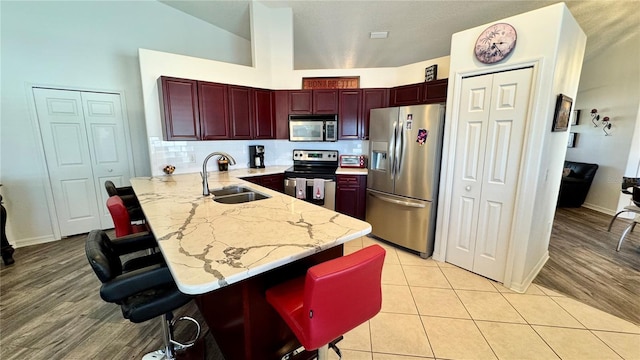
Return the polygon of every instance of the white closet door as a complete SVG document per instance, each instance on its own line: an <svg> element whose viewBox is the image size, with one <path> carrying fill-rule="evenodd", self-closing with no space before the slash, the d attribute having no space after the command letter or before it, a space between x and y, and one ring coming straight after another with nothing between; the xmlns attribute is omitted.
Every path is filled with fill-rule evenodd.
<svg viewBox="0 0 640 360"><path fill-rule="evenodd" d="M113 227L112 219L105 204L108 197L104 184L106 180L112 180L117 187L129 185L130 174L127 148L120 96L116 94L81 92L88 141L92 162L95 188L98 189L97 196L98 207L100 211L101 228L105 229Z"/></svg>
<svg viewBox="0 0 640 360"><path fill-rule="evenodd" d="M52 189L58 223L62 237L90 231L101 227L99 212L96 199L96 190L87 138L81 97L80 92L34 88L33 91L49 175L50 182Z"/></svg>
<svg viewBox="0 0 640 360"><path fill-rule="evenodd" d="M514 214L514 208L531 86L532 68L523 69L463 79L459 129L456 148L456 159L452 209L446 261L497 281L503 281L507 254Z"/></svg>
<svg viewBox="0 0 640 360"><path fill-rule="evenodd" d="M526 121L528 112L532 72L530 68L494 74L492 95L486 147L478 229L474 260L473 271L477 273L500 282L504 280L507 253L513 221L515 214L514 210Z"/></svg>
<svg viewBox="0 0 640 360"><path fill-rule="evenodd" d="M454 178L449 227L449 236L447 244L446 261L469 270L473 270L473 264L478 223L479 203L482 190L482 179L489 115L493 78L492 74L464 79L462 83L462 87L456 143L456 154L454 170Z"/></svg>
<svg viewBox="0 0 640 360"><path fill-rule="evenodd" d="M129 156L129 151L126 141L123 115L120 96L116 94L33 88L38 118L55 205L57 219L62 237L87 232L96 229L114 228L112 220L106 206L107 195L104 185L105 180L112 180L116 186L128 186L131 175Z"/></svg>

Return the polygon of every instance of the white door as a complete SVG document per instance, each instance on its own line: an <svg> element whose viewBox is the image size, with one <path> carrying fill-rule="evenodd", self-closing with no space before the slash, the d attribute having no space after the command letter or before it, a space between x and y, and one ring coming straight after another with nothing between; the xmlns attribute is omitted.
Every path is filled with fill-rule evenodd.
<svg viewBox="0 0 640 360"><path fill-rule="evenodd" d="M110 179L117 185L127 184L130 177L129 162L125 140L123 118L119 95L100 93L93 93L65 90L34 88L33 91L51 187L53 192L54 205L61 236L67 236L86 232L100 228L104 229L114 227L106 206L106 192L103 181Z"/></svg>
<svg viewBox="0 0 640 360"><path fill-rule="evenodd" d="M454 179L446 261L497 281L503 281L508 247L510 241L521 156L531 87L532 68L516 70L463 79L454 171Z"/></svg>
<svg viewBox="0 0 640 360"><path fill-rule="evenodd" d="M102 229L113 228L113 222L106 206L108 195L104 186L105 181L110 180L118 187L129 185L130 173L121 102L118 94L83 92L81 94L88 141L92 164L94 184L98 194L97 198L100 220Z"/></svg>

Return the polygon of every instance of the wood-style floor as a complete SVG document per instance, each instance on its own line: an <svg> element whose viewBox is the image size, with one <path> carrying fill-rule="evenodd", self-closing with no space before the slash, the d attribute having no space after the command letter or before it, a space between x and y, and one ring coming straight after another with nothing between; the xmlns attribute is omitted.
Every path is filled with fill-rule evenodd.
<svg viewBox="0 0 640 360"><path fill-rule="evenodd" d="M159 321L155 320L140 324L133 324L123 319L118 306L103 302L99 295L100 284L87 262L84 251L84 234L56 242L16 249L14 265L0 268L0 359L139 359L146 352L161 346ZM619 253L615 251L618 238L628 220L619 220L609 234L605 231L611 217L588 209L558 209L549 248L550 259L536 279L536 283L574 298L624 319L640 324L640 227L628 237ZM222 359L210 334L206 339L206 359L214 360ZM176 316L185 315L193 316L204 324L196 307L192 303L176 312ZM186 339L191 335L187 327L178 327L177 338Z"/></svg>
<svg viewBox="0 0 640 360"><path fill-rule="evenodd" d="M613 225L611 232L606 232L611 216L585 208L557 208L549 248L550 258L533 282L576 299L586 304L636 324L640 326L640 225L627 235L620 251L615 250L621 234L630 222L630 220L618 218Z"/></svg>
<svg viewBox="0 0 640 360"><path fill-rule="evenodd" d="M160 320L154 320L134 325L123 318L119 306L104 302L99 295L100 283L87 261L84 249L86 234L72 237L56 242L16 249L14 255L15 265L0 268L0 360L77 359L140 359L146 353L162 347ZM173 314L177 317L185 315L196 318L203 327L203 334L209 333L193 301ZM223 360L211 335L205 337L207 349L207 360ZM176 325L176 339L186 341L193 337L193 328L183 322Z"/></svg>

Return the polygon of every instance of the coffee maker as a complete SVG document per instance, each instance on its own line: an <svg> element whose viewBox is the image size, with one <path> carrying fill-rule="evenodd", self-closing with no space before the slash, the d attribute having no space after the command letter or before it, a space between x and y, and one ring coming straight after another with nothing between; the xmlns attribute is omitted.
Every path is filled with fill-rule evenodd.
<svg viewBox="0 0 640 360"><path fill-rule="evenodd" d="M260 145L252 145L250 146L249 147L249 152L250 168L263 168L265 167L264 162L264 146Z"/></svg>

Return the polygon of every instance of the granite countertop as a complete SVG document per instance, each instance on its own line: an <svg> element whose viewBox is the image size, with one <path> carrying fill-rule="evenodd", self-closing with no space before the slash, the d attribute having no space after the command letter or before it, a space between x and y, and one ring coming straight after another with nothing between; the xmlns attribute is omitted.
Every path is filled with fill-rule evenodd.
<svg viewBox="0 0 640 360"><path fill-rule="evenodd" d="M282 174L291 166L289 165L287 166L269 166L265 168L245 168L235 169L232 167L229 168L228 174L233 177L240 178L256 176L270 175L277 174ZM210 176L219 172L209 172Z"/></svg>
<svg viewBox="0 0 640 360"><path fill-rule="evenodd" d="M336 175L368 175L368 169L366 168L347 168L339 167L336 171Z"/></svg>
<svg viewBox="0 0 640 360"><path fill-rule="evenodd" d="M237 177L266 175L285 171L275 167L265 169L239 169L228 172L210 172L208 179L210 190L233 185L244 185L272 197L267 199L238 204L225 204L214 202L210 196L203 196L200 173L196 173L131 179L131 183L140 202L149 225L155 236L179 289L186 294L202 294L239 281L368 234L372 227L365 222L242 180Z"/></svg>

